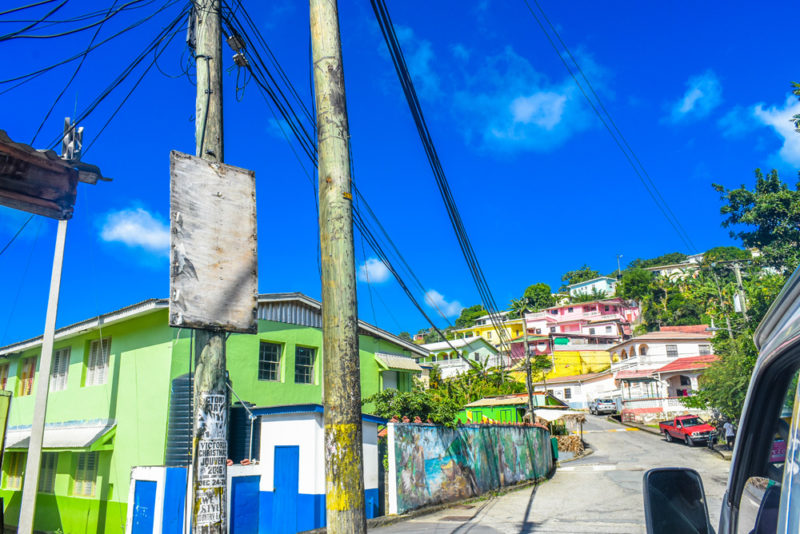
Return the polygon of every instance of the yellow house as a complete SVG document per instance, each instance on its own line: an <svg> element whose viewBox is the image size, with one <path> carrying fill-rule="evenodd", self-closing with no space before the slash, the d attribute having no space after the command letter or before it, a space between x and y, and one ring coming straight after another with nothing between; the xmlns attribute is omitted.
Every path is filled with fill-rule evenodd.
<svg viewBox="0 0 800 534"><path fill-rule="evenodd" d="M489 316L487 315L477 319L474 325L470 327L454 330L453 332L456 338L469 338L475 336L481 337L494 346L502 350L500 337L496 329ZM499 327L505 334L505 340L508 341L521 336L523 331L523 318L510 319L506 316L511 312L500 312L498 318L500 323Z"/></svg>
<svg viewBox="0 0 800 534"><path fill-rule="evenodd" d="M610 368L610 353L606 350L601 350L589 348L579 348L573 345L560 347L557 344L550 356L554 365L544 378L549 379L569 376L582 375L601 372ZM525 381L524 363L520 362L517 366L518 371L513 374L514 378L521 381ZM541 380L541 375L533 376L534 380Z"/></svg>

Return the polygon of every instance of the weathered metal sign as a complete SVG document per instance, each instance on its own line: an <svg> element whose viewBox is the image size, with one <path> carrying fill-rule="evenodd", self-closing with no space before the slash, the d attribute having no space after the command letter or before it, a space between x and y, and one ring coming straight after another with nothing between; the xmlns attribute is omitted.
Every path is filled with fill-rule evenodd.
<svg viewBox="0 0 800 534"><path fill-rule="evenodd" d="M170 326L248 333L257 333L257 234L254 172L224 164L211 162L176 151L171 151L171 201L170 216L171 238Z"/></svg>

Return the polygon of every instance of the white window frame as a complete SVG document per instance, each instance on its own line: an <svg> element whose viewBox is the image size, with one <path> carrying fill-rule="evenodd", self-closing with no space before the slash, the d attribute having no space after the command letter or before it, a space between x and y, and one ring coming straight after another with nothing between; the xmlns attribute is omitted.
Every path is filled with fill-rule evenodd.
<svg viewBox="0 0 800 534"><path fill-rule="evenodd" d="M51 370L49 388L50 392L66 390L67 386L69 367L71 352L71 347L65 347L60 349L55 350L53 354L53 360L51 366Z"/></svg>
<svg viewBox="0 0 800 534"><path fill-rule="evenodd" d="M259 357L257 373L257 379L260 381L268 381L281 382L281 367L283 351L283 347L281 344L262 340L259 345ZM277 362L265 359L266 355L264 349L269 347L270 348L274 347L277 348ZM266 376L273 373L271 372L274 371L275 378L267 378ZM275 366L273 370L272 366Z"/></svg>
<svg viewBox="0 0 800 534"><path fill-rule="evenodd" d="M674 344L669 344L667 345L666 346L666 353L668 357L675 357L679 356L679 352L678 345Z"/></svg>
<svg viewBox="0 0 800 534"><path fill-rule="evenodd" d="M710 344L699 344L699 355L711 355L712 353L712 348Z"/></svg>
<svg viewBox="0 0 800 534"><path fill-rule="evenodd" d="M86 373L84 383L84 387L103 385L107 383L109 366L109 361L111 337L100 339L92 340L89 347L88 356L86 362ZM99 347L103 348L102 352Z"/></svg>
<svg viewBox="0 0 800 534"><path fill-rule="evenodd" d="M57 470L58 456L58 452L43 452L41 459L40 478L39 476L38 492L43 493L54 493L55 482L55 478Z"/></svg>
<svg viewBox="0 0 800 534"><path fill-rule="evenodd" d="M76 454L75 469L73 480L72 495L80 497L94 497L95 495L99 456L99 452L81 452Z"/></svg>

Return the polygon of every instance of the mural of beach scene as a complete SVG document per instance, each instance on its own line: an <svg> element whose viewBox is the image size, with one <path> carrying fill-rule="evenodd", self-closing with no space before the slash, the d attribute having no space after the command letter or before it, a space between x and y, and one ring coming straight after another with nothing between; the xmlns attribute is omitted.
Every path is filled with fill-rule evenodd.
<svg viewBox="0 0 800 534"><path fill-rule="evenodd" d="M479 495L485 492L524 481L545 477L554 466L549 434L546 429L537 427L496 425L469 425L450 428L428 424L390 423L388 448L390 474L389 503L390 513L401 513L427 505L459 500Z"/></svg>

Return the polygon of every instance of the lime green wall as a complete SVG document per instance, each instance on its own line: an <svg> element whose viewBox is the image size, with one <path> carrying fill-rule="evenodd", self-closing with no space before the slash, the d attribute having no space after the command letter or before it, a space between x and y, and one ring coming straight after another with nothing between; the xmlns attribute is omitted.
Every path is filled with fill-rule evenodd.
<svg viewBox="0 0 800 534"><path fill-rule="evenodd" d="M55 342L54 348L71 347L70 362L66 389L49 393L46 423L74 421L117 420L113 451L100 452L95 498L71 496L75 453L66 450L59 453L55 495L40 494L35 525L36 530L53 530L54 518L60 518L63 532L123 532L124 528L131 467L138 465L158 465L163 464L169 396L172 337L174 333L167 323L167 309L162 310L102 327L102 337L111 338L107 384L88 387L84 386L86 359L91 341L100 338L100 332L95 330ZM9 427L31 425L34 395L13 396L9 417ZM11 357L7 389L17 393L20 361L40 354L40 346ZM20 492L6 490L4 476L2 494L6 507L6 522L13 525L17 523ZM33 392L40 377L38 362Z"/></svg>
<svg viewBox="0 0 800 534"><path fill-rule="evenodd" d="M259 334L253 335L233 334L227 341L227 364L234 391L242 399L260 406L283 405L322 402L322 333L320 329L277 322L259 320ZM411 356L410 351L405 351L398 345L367 335L359 335L362 398L367 397L382 390L381 370L374 356L375 351ZM282 348L281 353L280 381L259 381L258 376L259 346L262 341L279 344ZM298 345L315 349L314 384L297 384L294 379L295 349ZM412 384L411 374L400 372L398 376L398 388L409 390ZM188 353L188 342L182 341L176 344L176 353L184 350ZM175 368L174 376L184 374L187 370Z"/></svg>
<svg viewBox="0 0 800 534"><path fill-rule="evenodd" d="M95 497L72 496L72 488L78 451L59 451L54 494L39 493L35 529L49 532L61 527L65 534L91 532L118 534L124 532L131 467L142 465L163 465L168 421L171 379L190 372L191 330L169 328L167 309L162 309L102 327L102 338L111 338L107 384L88 387L84 385L86 361L91 341L101 338L97 329L56 341L54 349L70 346L71 354L66 390L50 392L46 423L77 421L116 420L117 426L110 450L100 452ZM255 335L232 334L227 341L227 363L234 389L241 398L261 406L303 403L321 403L322 357L321 329L268 321L259 321L259 333ZM360 335L361 394L366 398L382 389L381 370L374 356L375 351L412 356L411 352L393 343L367 335ZM9 427L29 426L32 419L34 395L17 396L22 360L39 355L40 346L10 357L9 377L6 388L14 393L9 416ZM272 382L258 381L259 344L261 340L282 344L281 381ZM295 384L294 379L295 349L298 345L316 349L314 384ZM16 525L22 492L9 490L4 475L0 495L4 498L7 524ZM398 388L408 390L412 385L412 373L398 371Z"/></svg>

